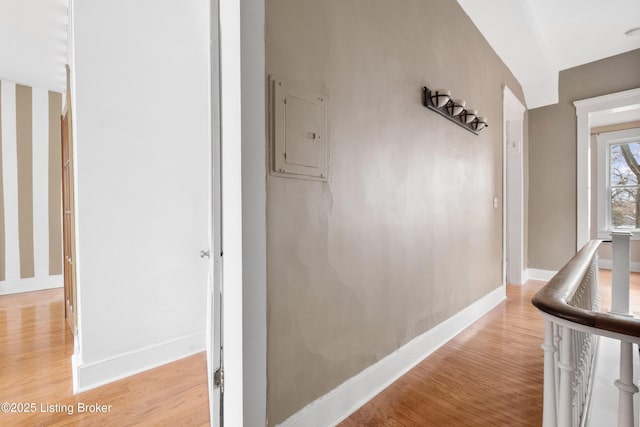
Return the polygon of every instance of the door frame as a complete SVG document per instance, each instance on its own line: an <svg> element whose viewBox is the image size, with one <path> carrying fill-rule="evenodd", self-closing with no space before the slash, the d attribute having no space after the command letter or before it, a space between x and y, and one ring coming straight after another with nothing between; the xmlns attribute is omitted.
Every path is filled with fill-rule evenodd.
<svg viewBox="0 0 640 427"><path fill-rule="evenodd" d="M222 296L221 302L224 378L223 414L226 425L260 425L266 423L266 391L267 387L266 350L266 135L265 45L264 36L265 9L263 0L211 0L212 16L211 41L219 47L218 55L212 57L212 86L218 83L219 99L212 98L212 131L219 136L220 160L220 208L221 240L223 255L220 259ZM219 13L217 22L212 13L217 9ZM216 116L219 120L220 129L215 128ZM215 70L216 58L220 69ZM243 276L243 263L247 268ZM220 109L216 115L215 106ZM217 23L218 33L214 33Z"/></svg>
<svg viewBox="0 0 640 427"><path fill-rule="evenodd" d="M222 349L222 268L222 254L221 199L221 142L220 123L221 119L220 108L220 66L219 5L217 0L210 0L210 7L210 87L211 151L210 173L211 177L210 206L210 219L209 272L207 292L207 368L209 393L210 425L214 427L222 425L223 387L216 385L216 373L223 370Z"/></svg>
<svg viewBox="0 0 640 427"><path fill-rule="evenodd" d="M224 369L223 397L221 409L226 425L243 425L243 345L242 212L241 123L242 119L241 100L241 65L240 2L233 0L210 0L212 53L210 63L211 71L211 92L212 144L214 155L219 152L219 161L214 158L214 165L218 165L219 180L216 184L216 170L212 175L214 185L212 222L219 211L219 253L211 257L214 262L218 254L219 269L213 275L220 274L221 298L221 340L224 350L220 361ZM212 425L219 421L218 414L214 412L218 393L215 389L212 376L214 369L210 369L209 386ZM209 322L206 336L211 337L207 350L215 358L214 342L216 325ZM215 290L208 302L210 309L215 307ZM219 208L216 204L216 191L218 191ZM216 250L214 233L214 239L212 249Z"/></svg>
<svg viewBox="0 0 640 427"><path fill-rule="evenodd" d="M73 135L72 128L73 116L71 106L70 69L67 64L66 68L67 84L66 99L61 116L61 156L62 184L63 246L63 270L64 292L64 310L65 318L75 339L77 332L77 309L75 263L75 227L74 186Z"/></svg>
<svg viewBox="0 0 640 427"><path fill-rule="evenodd" d="M507 278L511 284L524 284L527 280L526 268L524 256L524 116L526 108L506 85L503 88L503 219L503 284L507 284ZM509 156L510 145L516 143L517 155ZM508 132L508 123L516 123L516 134ZM509 185L509 181L515 181L515 186Z"/></svg>

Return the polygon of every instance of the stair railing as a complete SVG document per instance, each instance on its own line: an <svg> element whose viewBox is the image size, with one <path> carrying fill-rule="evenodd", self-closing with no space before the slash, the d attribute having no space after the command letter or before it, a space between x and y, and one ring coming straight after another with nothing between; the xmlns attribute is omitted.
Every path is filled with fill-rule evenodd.
<svg viewBox="0 0 640 427"><path fill-rule="evenodd" d="M597 251L601 241L594 240L586 244L534 297L532 302L541 312L545 320L544 357L544 392L543 427L571 427L584 425L588 408L593 376L594 360L599 335L613 338L621 341L620 378L615 383L619 390L618 426L632 427L634 423L633 396L639 389L633 384L632 343L640 344L640 320L629 316L628 299L629 286L628 233L613 233L614 254L612 287L614 296L625 292L615 287L624 287L626 277L626 310L613 302L612 313L599 312L598 262ZM626 244L626 271L624 264L625 255L618 250Z"/></svg>

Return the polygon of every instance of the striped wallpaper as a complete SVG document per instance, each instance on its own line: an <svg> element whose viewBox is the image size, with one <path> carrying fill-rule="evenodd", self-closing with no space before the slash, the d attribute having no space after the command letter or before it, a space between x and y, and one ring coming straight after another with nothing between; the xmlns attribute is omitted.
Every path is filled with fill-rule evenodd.
<svg viewBox="0 0 640 427"><path fill-rule="evenodd" d="M10 293L62 286L62 243L60 119L62 98L61 94L4 81L0 81L0 295Z"/></svg>

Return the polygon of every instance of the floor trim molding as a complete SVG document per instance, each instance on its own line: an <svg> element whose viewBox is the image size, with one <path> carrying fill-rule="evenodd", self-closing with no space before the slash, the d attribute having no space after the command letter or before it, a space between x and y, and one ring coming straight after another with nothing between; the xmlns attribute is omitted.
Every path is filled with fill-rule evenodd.
<svg viewBox="0 0 640 427"><path fill-rule="evenodd" d="M206 350L204 332L199 332L173 340L139 349L100 361L82 364L78 359L77 352L72 355L73 389L75 394L89 390L136 374L195 354Z"/></svg>
<svg viewBox="0 0 640 427"><path fill-rule="evenodd" d="M610 259L605 259L601 258L598 260L598 264L599 268L604 269L611 270L612 268L612 260ZM633 272L640 272L640 262L636 262L630 261L630 271Z"/></svg>
<svg viewBox="0 0 640 427"><path fill-rule="evenodd" d="M529 268L527 270L527 274L528 280L548 281L557 274L557 271L543 270L539 269L535 269Z"/></svg>
<svg viewBox="0 0 640 427"><path fill-rule="evenodd" d="M0 281L0 295L5 295L49 289L58 288L63 287L64 280L62 275L56 275L52 276L38 277L20 279L5 281Z"/></svg>
<svg viewBox="0 0 640 427"><path fill-rule="evenodd" d="M463 330L469 326L505 299L506 295L505 286L500 286L482 298L403 346L387 356L346 381L333 390L309 404L283 422L281 426L291 427L315 425L335 425L343 420L400 377Z"/></svg>

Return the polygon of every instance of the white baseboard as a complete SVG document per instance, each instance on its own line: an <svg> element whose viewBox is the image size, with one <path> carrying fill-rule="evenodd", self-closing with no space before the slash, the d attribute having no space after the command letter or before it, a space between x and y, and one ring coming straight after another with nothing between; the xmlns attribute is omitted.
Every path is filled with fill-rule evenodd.
<svg viewBox="0 0 640 427"><path fill-rule="evenodd" d="M89 390L174 361L200 352L205 351L205 332L200 332L159 344L142 348L101 361L82 364L76 352L72 357L73 387L75 394Z"/></svg>
<svg viewBox="0 0 640 427"><path fill-rule="evenodd" d="M528 270L527 268L527 276L529 280L548 281L556 274L557 274L557 271L534 269L529 268Z"/></svg>
<svg viewBox="0 0 640 427"><path fill-rule="evenodd" d="M520 273L520 277L518 282L518 280L513 280L506 282L512 285L525 285L529 278L528 273L529 275L529 270L525 269Z"/></svg>
<svg viewBox="0 0 640 427"><path fill-rule="evenodd" d="M487 295L387 356L346 381L333 390L306 406L283 422L281 426L292 426L299 427L326 425L336 425L444 344L489 311L506 298L505 287L501 286Z"/></svg>
<svg viewBox="0 0 640 427"><path fill-rule="evenodd" d="M608 259L604 259L600 258L598 262L599 268L611 270L612 268L612 260ZM640 262L635 262L631 261L630 264L630 271L633 272L640 272Z"/></svg>
<svg viewBox="0 0 640 427"><path fill-rule="evenodd" d="M43 277L19 279L6 281L0 281L0 295L4 295L42 290L56 288L61 288L64 284L64 280L62 275L56 275L52 276L47 276Z"/></svg>

